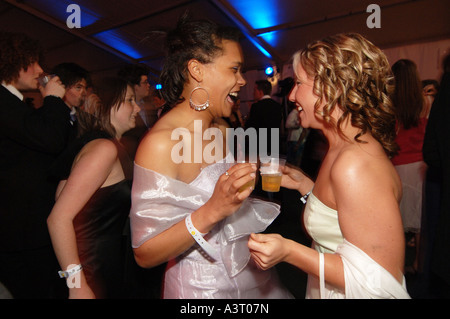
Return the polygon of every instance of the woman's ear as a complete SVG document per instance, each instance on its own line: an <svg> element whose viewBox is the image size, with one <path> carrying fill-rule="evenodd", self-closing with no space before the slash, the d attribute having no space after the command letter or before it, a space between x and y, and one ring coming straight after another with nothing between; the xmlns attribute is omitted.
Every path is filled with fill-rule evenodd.
<svg viewBox="0 0 450 319"><path fill-rule="evenodd" d="M203 64L196 59L191 59L188 63L187 68L190 75L193 79L199 83L202 82L203 78L204 67Z"/></svg>

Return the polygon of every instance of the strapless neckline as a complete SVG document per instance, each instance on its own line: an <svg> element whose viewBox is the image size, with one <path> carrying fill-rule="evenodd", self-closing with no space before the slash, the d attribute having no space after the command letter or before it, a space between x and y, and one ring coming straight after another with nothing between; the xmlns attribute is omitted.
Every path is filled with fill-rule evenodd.
<svg viewBox="0 0 450 319"><path fill-rule="evenodd" d="M193 185L205 174L209 172L215 168L220 164L221 165L226 164L233 165L234 159L231 153L229 153L226 157L219 161L213 163L201 169L199 174L190 182L189 181L188 185Z"/></svg>

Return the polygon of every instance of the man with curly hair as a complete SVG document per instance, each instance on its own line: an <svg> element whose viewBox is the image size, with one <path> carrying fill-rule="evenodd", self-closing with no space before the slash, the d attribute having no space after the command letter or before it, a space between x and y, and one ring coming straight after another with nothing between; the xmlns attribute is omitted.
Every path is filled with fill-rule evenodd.
<svg viewBox="0 0 450 319"><path fill-rule="evenodd" d="M38 42L23 34L0 32L0 207L0 280L15 298L49 298L64 297L57 291L64 291L64 281L59 280L57 272L59 267L52 248L47 228L46 220L54 203L56 183L49 180L48 173L49 168L55 158L66 146L70 128L70 110L62 99L66 91L58 77L51 79L44 88L38 85L38 78L43 72L39 62L42 52ZM34 90L39 88L44 98L42 107L35 109L25 103L21 91Z"/></svg>

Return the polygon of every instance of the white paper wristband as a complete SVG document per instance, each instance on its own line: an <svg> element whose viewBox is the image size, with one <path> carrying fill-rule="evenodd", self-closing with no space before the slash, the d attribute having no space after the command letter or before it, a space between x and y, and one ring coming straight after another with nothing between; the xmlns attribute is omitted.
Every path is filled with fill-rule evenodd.
<svg viewBox="0 0 450 319"><path fill-rule="evenodd" d="M310 191L306 194L304 196L300 197L300 199L304 205L305 203L306 205L307 199L311 193L312 191L312 190Z"/></svg>
<svg viewBox="0 0 450 319"><path fill-rule="evenodd" d="M81 271L83 267L82 266L81 264L77 264L79 265L69 265L68 269L69 268L70 266L74 266L69 269L65 270L67 271L58 271L60 278L68 278L73 275Z"/></svg>
<svg viewBox="0 0 450 319"><path fill-rule="evenodd" d="M194 226L191 219L191 214L190 214L186 217L185 222L186 226L190 234L194 239L200 246L211 258L216 259L216 250L203 238L202 233L197 230Z"/></svg>

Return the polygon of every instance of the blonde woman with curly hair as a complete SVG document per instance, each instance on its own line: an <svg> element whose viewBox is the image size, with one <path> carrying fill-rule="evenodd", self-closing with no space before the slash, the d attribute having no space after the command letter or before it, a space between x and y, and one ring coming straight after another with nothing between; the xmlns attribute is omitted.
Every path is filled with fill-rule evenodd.
<svg viewBox="0 0 450 319"><path fill-rule="evenodd" d="M305 228L313 241L311 249L277 234L252 234L248 244L252 257L261 269L267 269L281 262L288 262L309 274L306 298L409 298L403 273L404 259L404 237L399 205L402 193L400 180L389 158L396 153L394 111L389 97L393 89L393 80L388 61L380 49L358 34L339 34L311 44L294 55L293 64L296 75L296 84L289 97L297 106L302 127L321 130L330 144L315 182L299 170L285 167L281 186L297 190L304 196L300 198L306 203L303 217Z"/></svg>

